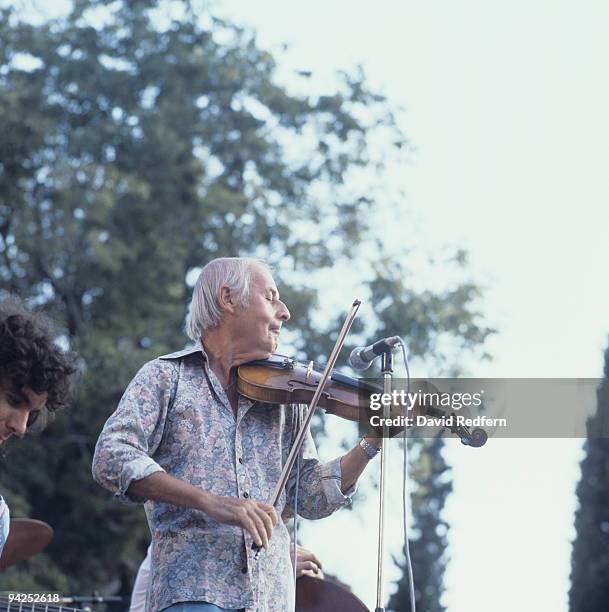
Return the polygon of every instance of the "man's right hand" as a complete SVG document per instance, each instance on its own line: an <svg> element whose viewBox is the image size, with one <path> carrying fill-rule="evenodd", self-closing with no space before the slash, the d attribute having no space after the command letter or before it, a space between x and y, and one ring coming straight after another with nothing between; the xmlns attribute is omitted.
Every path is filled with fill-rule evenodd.
<svg viewBox="0 0 609 612"><path fill-rule="evenodd" d="M241 527L248 532L257 546L267 548L274 527L278 521L277 513L272 505L247 499L241 499L221 496L214 494L208 493L202 510L211 517L222 523Z"/></svg>
<svg viewBox="0 0 609 612"><path fill-rule="evenodd" d="M274 527L278 521L277 515L273 506L248 499L226 497L204 491L190 484L175 478L164 471L156 472L145 478L132 482L127 490L128 497L138 501L152 500L171 504L181 507L194 508L200 510L221 523L238 526L246 530L251 536L255 544L266 548Z"/></svg>

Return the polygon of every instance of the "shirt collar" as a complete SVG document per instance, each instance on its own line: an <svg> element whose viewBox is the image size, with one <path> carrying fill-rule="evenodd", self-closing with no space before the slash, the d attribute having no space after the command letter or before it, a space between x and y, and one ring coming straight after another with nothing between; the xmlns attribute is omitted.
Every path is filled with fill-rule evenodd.
<svg viewBox="0 0 609 612"><path fill-rule="evenodd" d="M208 360L207 356L200 340L198 340L195 344L187 347L179 351L164 355L160 356L159 359L170 360L179 359L192 354L200 353L205 361L209 361Z"/></svg>
<svg viewBox="0 0 609 612"><path fill-rule="evenodd" d="M176 360L199 352L207 363L208 358L200 340L198 340L195 344L187 347L179 351L164 355L159 357L159 359L168 360ZM255 402L245 396L240 395L239 399L240 405L242 402L246 412ZM214 389L218 395L221 389L218 383L218 389ZM240 412L239 420L243 416Z"/></svg>

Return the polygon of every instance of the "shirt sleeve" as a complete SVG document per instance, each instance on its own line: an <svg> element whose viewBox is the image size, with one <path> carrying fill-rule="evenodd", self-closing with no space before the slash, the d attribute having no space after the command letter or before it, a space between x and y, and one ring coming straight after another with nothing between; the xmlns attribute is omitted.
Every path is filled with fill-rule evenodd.
<svg viewBox="0 0 609 612"><path fill-rule="evenodd" d="M340 508L352 505L352 495L356 492L357 482L343 494L341 490L342 476L340 462L340 457L323 464L319 459L313 439L309 430L305 439L301 453L300 466L300 471L297 478L298 461L291 472L286 489L287 495L286 503L290 510L294 513L294 505L297 500L297 513L304 518L311 519L319 519L328 516ZM298 496L296 501L296 483L298 478ZM298 432L292 431L294 436ZM295 427L294 421L292 427Z"/></svg>
<svg viewBox="0 0 609 612"><path fill-rule="evenodd" d="M8 538L10 522L10 514L8 505L5 502L1 495L0 497L0 555L2 552L2 550Z"/></svg>
<svg viewBox="0 0 609 612"><path fill-rule="evenodd" d="M92 470L93 476L100 485L114 493L119 500L129 504L142 503L147 500L134 500L125 494L131 482L143 479L158 471L165 471L151 458L161 441L168 408L172 400L172 393L176 386L179 365L171 361L157 359L144 365L132 380L121 399L116 410L107 421L98 439L93 460Z"/></svg>

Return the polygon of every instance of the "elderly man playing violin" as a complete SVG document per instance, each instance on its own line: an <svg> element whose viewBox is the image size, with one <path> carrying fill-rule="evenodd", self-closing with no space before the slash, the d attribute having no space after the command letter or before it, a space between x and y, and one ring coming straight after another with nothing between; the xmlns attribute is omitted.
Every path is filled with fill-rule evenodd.
<svg viewBox="0 0 609 612"><path fill-rule="evenodd" d="M282 612L293 610L294 600L289 534L279 516L294 505L296 484L295 469L276 507L265 503L270 499L295 436L297 405L271 406L249 400L237 392L237 367L249 361L269 358L276 349L282 326L291 316L281 299L268 267L258 259L222 258L211 261L203 268L195 286L187 320L187 333L195 344L190 348L158 358L144 365L130 383L113 415L108 419L98 441L93 462L94 478L126 503L144 503L152 536L151 581L146 605L149 612L168 609L179 612L239 611ZM357 479L375 453L374 442L357 445L345 455L327 463L320 463L310 433L303 447L298 489L298 515L318 520L349 504ZM251 545L265 548L257 559Z"/></svg>

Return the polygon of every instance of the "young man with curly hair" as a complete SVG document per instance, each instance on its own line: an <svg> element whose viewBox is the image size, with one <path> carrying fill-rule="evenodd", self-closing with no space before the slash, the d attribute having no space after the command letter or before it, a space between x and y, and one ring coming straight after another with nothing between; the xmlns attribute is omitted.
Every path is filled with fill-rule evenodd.
<svg viewBox="0 0 609 612"><path fill-rule="evenodd" d="M11 296L0 300L0 445L13 436L22 437L42 412L53 412L68 405L71 396L73 375L76 369L70 357L55 344L53 331L50 321L42 315L29 310L17 299ZM6 541L9 528L9 509L0 494L0 554Z"/></svg>

